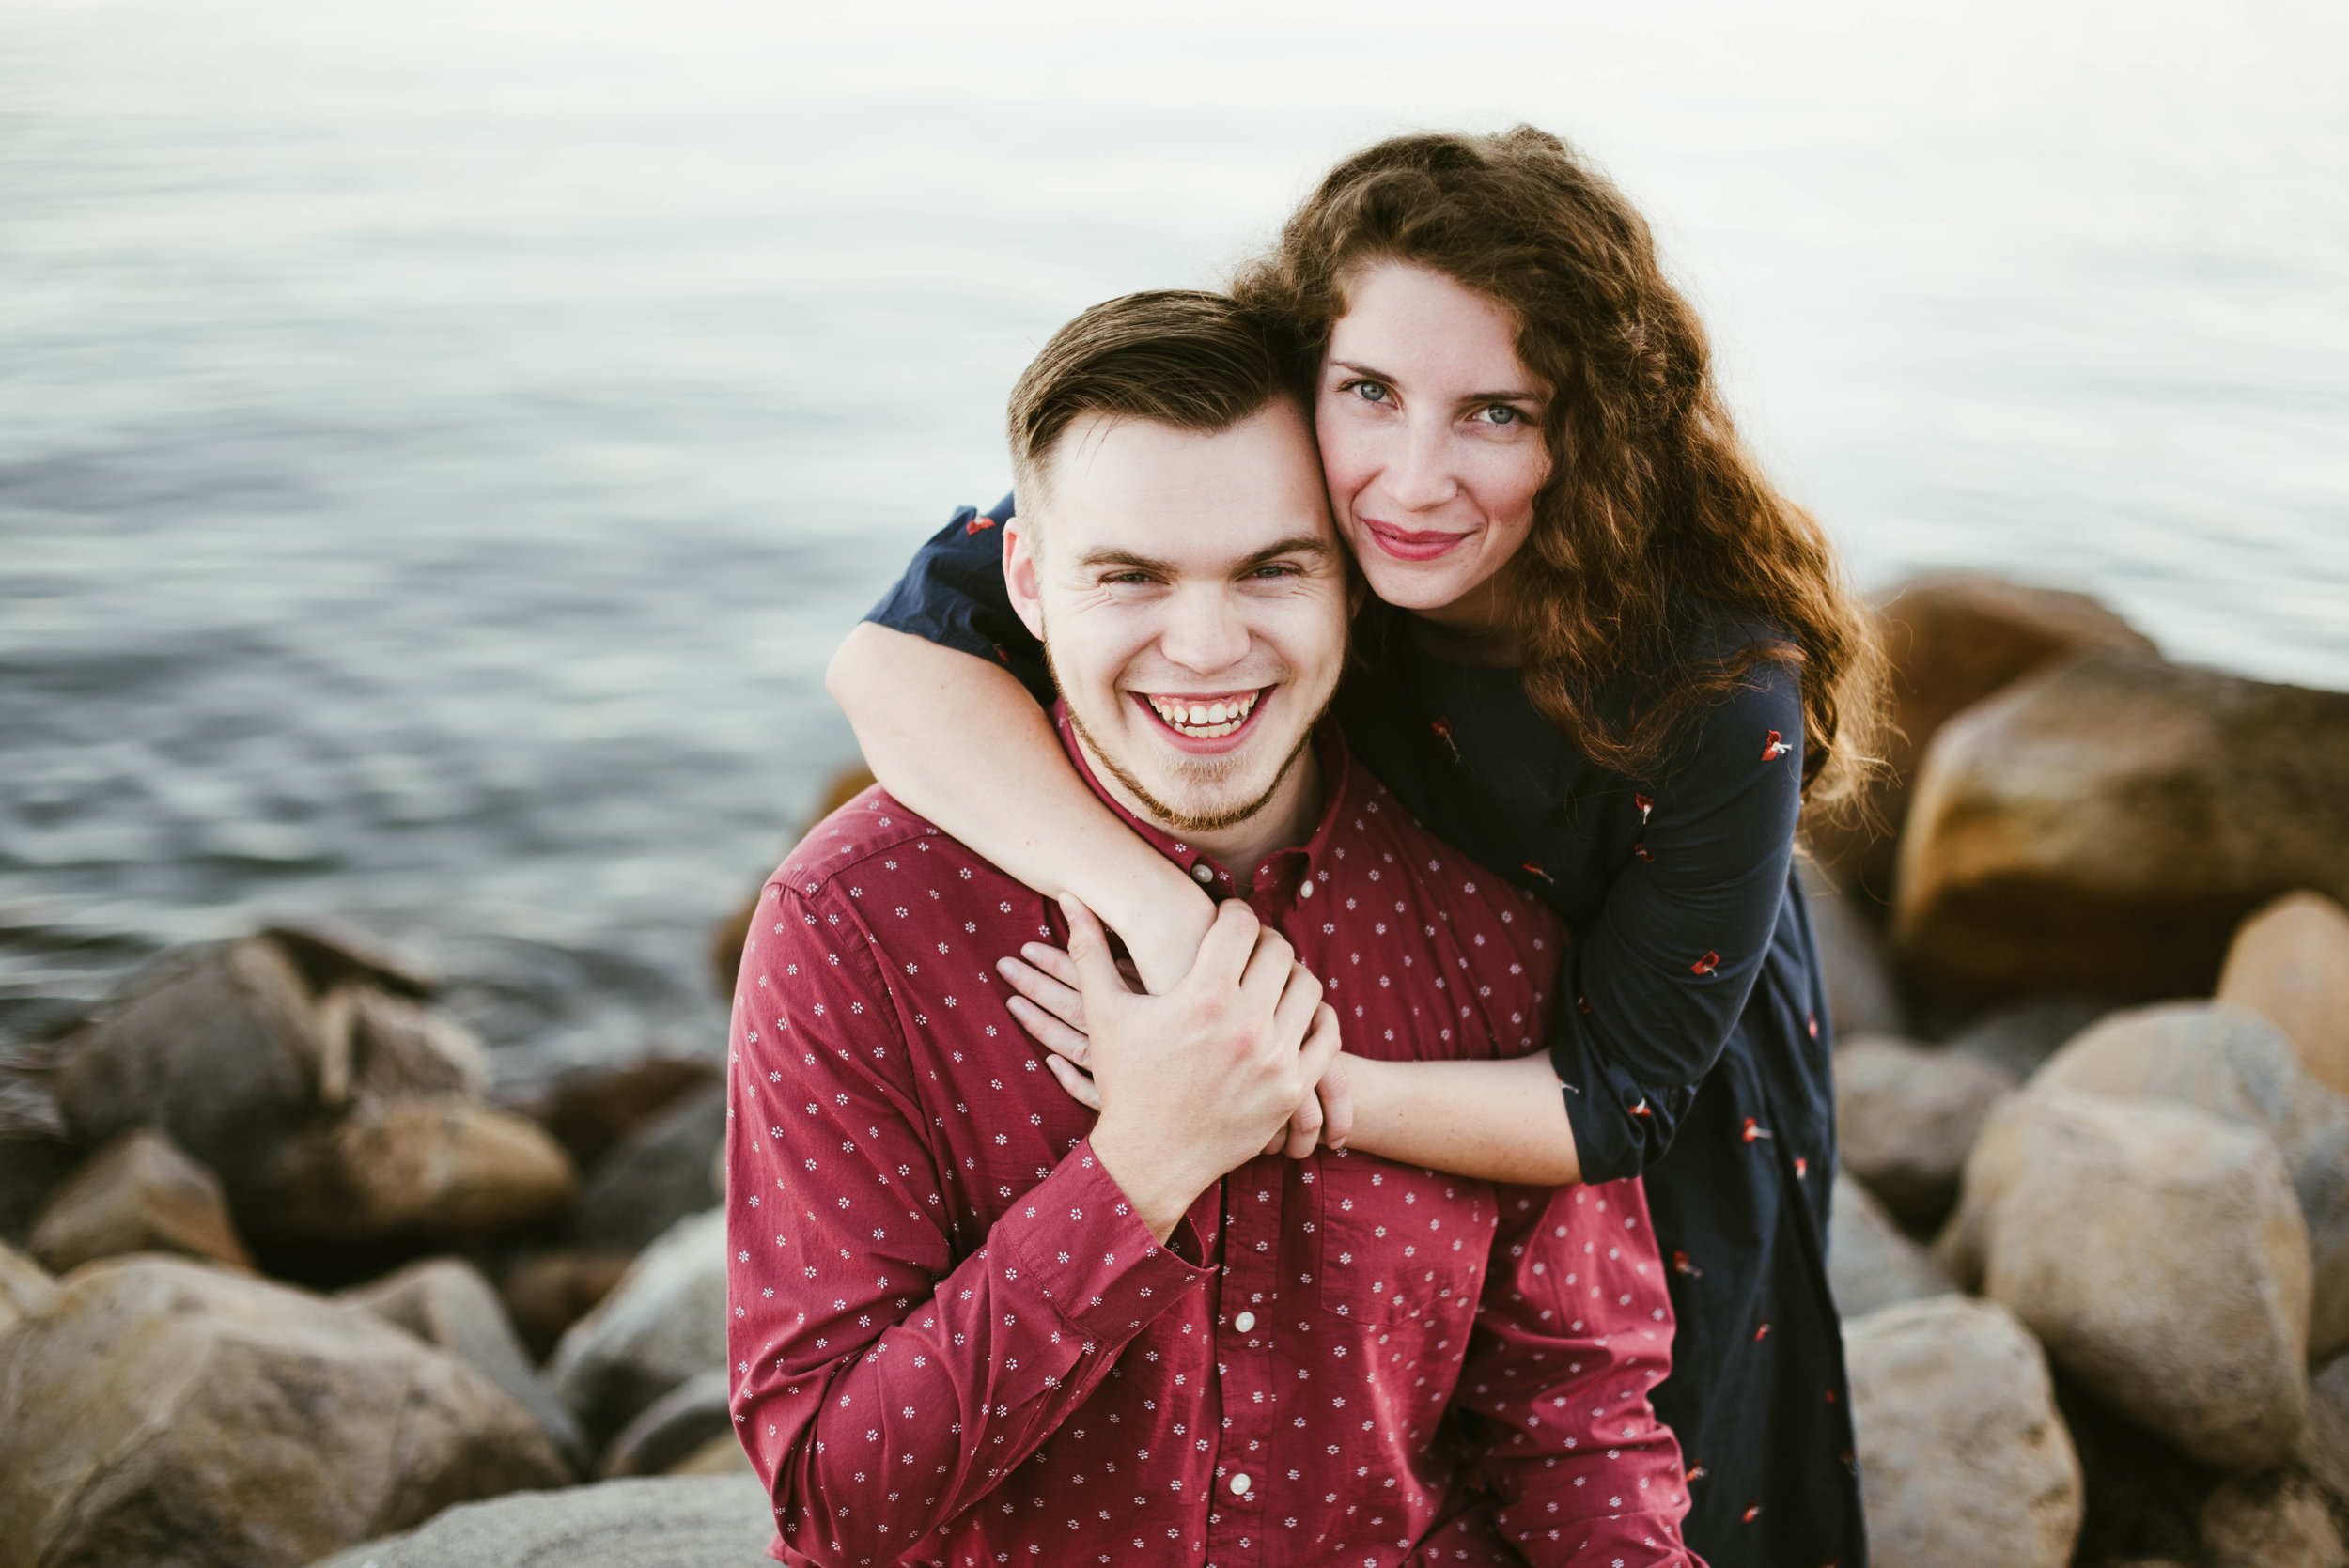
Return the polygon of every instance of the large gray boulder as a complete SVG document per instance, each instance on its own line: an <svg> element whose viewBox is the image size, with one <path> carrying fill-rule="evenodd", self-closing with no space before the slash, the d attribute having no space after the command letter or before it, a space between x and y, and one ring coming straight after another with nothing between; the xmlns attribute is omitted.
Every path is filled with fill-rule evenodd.
<svg viewBox="0 0 2349 1568"><path fill-rule="evenodd" d="M1959 1282L2010 1307L2038 1336L2051 1359L2090 1392L2205 1464L2250 1472L2290 1453L2309 1408L2305 1370L2310 1282L2307 1231L2275 1145L2260 1132L2186 1107L2046 1088L2008 1098L1993 1113L1967 1163L1961 1204L1941 1242L1941 1257Z"/></svg>
<svg viewBox="0 0 2349 1568"><path fill-rule="evenodd" d="M1948 1296L1887 1308L1846 1325L1844 1338L1872 1560L1885 1568L2064 1567L2079 1532L2085 1500L2080 1466L2056 1405L2047 1365L2037 1343L2010 1312L1993 1303Z"/></svg>
<svg viewBox="0 0 2349 1568"><path fill-rule="evenodd" d="M1901 845L1893 924L1895 945L1910 976L1943 994L1985 996L2067 986L2149 997L2208 992L2241 918L2269 899L2301 888L2349 900L2349 694L2267 684L2107 653L2087 653L2029 676L1952 719L1934 738L1919 772Z"/></svg>
<svg viewBox="0 0 2349 1568"><path fill-rule="evenodd" d="M7 1568L78 1568L132 1562L252 1568L304 1563L349 1544L421 1522L451 1503L568 1480L565 1466L531 1415L464 1363L366 1313L271 1283L179 1260L138 1256L86 1265L0 1341L0 1564Z"/></svg>
<svg viewBox="0 0 2349 1568"><path fill-rule="evenodd" d="M2153 1099L2187 1105L2263 1131L2281 1154L2310 1237L2312 1281L2309 1354L2318 1361L2349 1345L2349 1101L2308 1074L2289 1041L2268 1018L2227 1003L2176 1002L2117 1013L2079 1035L2031 1079L2031 1089L2068 1089L2128 1099Z"/></svg>
<svg viewBox="0 0 2349 1568"><path fill-rule="evenodd" d="M592 1312L566 1332L549 1370L558 1393L596 1446L604 1444L640 1411L695 1374L727 1365L727 1272L724 1211L715 1208L679 1221L638 1258L622 1281Z"/></svg>
<svg viewBox="0 0 2349 1568"><path fill-rule="evenodd" d="M2288 895L2254 913L2234 934L2217 988L2217 999L2254 1010L2275 1022L2291 1041L2311 1075L2338 1093L2349 1094L2349 909L2320 893L2302 891Z"/></svg>
<svg viewBox="0 0 2349 1568"><path fill-rule="evenodd" d="M142 972L65 1048L53 1081L59 1105L76 1141L93 1147L137 1125L157 1126L193 1157L218 1173L234 1198L283 1138L313 1110L324 1046L318 1012L303 975L275 939L258 937L177 952Z"/></svg>
<svg viewBox="0 0 2349 1568"><path fill-rule="evenodd" d="M451 1509L420 1529L395 1539L375 1541L337 1555L317 1568L773 1568L764 1549L775 1533L769 1501L756 1481L744 1477L620 1480L552 1493L521 1495Z"/></svg>
<svg viewBox="0 0 2349 1568"><path fill-rule="evenodd" d="M583 1469L591 1457L568 1411L534 1369L493 1286L473 1265L459 1257L423 1259L373 1282L345 1292L342 1298L457 1356L532 1412L576 1468Z"/></svg>
<svg viewBox="0 0 2349 1568"><path fill-rule="evenodd" d="M1965 1159L1994 1103L2017 1086L2013 1075L1977 1057L1921 1046L1890 1036L1862 1035L1839 1043L1834 1059L1839 1148L1843 1167L1862 1181L1904 1225L1924 1233L1937 1228L1954 1204Z"/></svg>
<svg viewBox="0 0 2349 1568"><path fill-rule="evenodd" d="M607 1447L599 1468L605 1479L668 1473L720 1436L735 1442L731 1405L732 1377L726 1368L715 1368L695 1374L638 1413Z"/></svg>
<svg viewBox="0 0 2349 1568"><path fill-rule="evenodd" d="M726 1088L719 1082L691 1094L630 1133L596 1165L583 1187L573 1222L574 1240L583 1248L634 1251L650 1243L682 1218L706 1211L723 1195L712 1183L713 1159L725 1142Z"/></svg>
<svg viewBox="0 0 2349 1568"><path fill-rule="evenodd" d="M175 1251L246 1270L252 1262L237 1235L218 1180L159 1132L144 1126L125 1131L94 1155L50 1196L32 1227L27 1247L50 1271L62 1274L95 1259L137 1251Z"/></svg>
<svg viewBox="0 0 2349 1568"><path fill-rule="evenodd" d="M463 1241L555 1219L568 1210L576 1194L576 1176L568 1156L537 1124L464 1096L362 1100L339 1120L288 1140L280 1146L241 1213L252 1234L277 1241L364 1242L392 1237L413 1237L428 1243Z"/></svg>
<svg viewBox="0 0 2349 1568"><path fill-rule="evenodd" d="M1899 1303L1954 1292L1955 1286L1930 1253L1900 1231L1886 1209L1864 1186L1839 1172L1831 1193L1828 1268L1832 1295L1840 1314L1847 1321Z"/></svg>

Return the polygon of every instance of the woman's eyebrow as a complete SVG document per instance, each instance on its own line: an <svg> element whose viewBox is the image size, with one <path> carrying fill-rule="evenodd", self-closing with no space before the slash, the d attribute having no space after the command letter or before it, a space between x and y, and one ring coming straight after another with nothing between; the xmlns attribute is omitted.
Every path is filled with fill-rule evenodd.
<svg viewBox="0 0 2349 1568"><path fill-rule="evenodd" d="M1471 393L1457 398L1460 406L1479 405L1500 402L1543 402L1544 394L1532 390L1497 390ZM1331 360L1332 366L1362 378L1392 385L1396 379L1371 366L1353 362Z"/></svg>

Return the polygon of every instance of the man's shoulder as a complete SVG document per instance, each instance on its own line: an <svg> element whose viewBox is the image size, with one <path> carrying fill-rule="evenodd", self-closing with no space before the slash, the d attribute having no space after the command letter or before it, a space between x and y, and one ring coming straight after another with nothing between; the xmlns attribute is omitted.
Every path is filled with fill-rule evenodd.
<svg viewBox="0 0 2349 1568"><path fill-rule="evenodd" d="M1006 875L877 784L854 797L812 827L769 878L768 886L798 900L819 902L843 895L855 900L911 893L932 906L958 897L980 879L1003 880Z"/></svg>

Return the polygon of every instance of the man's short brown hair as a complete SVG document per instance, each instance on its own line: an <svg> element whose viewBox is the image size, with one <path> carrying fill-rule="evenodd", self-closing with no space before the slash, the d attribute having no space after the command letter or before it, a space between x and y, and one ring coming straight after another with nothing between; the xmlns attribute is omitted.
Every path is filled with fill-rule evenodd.
<svg viewBox="0 0 2349 1568"><path fill-rule="evenodd" d="M1201 290L1158 290L1125 295L1089 307L1056 332L1015 383L1008 409L1008 432L1016 489L1023 496L1039 490L1051 451L1072 424L1090 414L1138 418L1202 433L1218 433L1248 419L1282 395L1303 397L1263 317L1225 296Z"/></svg>

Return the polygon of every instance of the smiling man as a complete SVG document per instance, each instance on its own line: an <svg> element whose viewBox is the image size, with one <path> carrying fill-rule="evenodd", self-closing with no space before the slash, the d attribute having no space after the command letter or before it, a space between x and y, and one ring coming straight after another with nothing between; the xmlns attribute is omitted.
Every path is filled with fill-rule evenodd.
<svg viewBox="0 0 2349 1568"><path fill-rule="evenodd" d="M736 1423L773 1502L782 1561L849 1564L1137 1561L1201 1564L1683 1563L1680 1454L1646 1401L1669 1365L1668 1301L1639 1185L1516 1190L1330 1150L1281 1156L1282 1129L1337 1047L1394 1061L1459 1059L1530 1050L1541 1036L1562 932L1543 909L1418 829L1322 722L1344 662L1350 592L1304 414L1253 324L1221 296L1165 292L1109 302L1056 334L1014 392L1011 436L1023 515L957 520L966 529L1001 525L1013 602L1047 646L1069 761L1128 825L1224 900L1191 973L1163 997L1126 990L1090 913L1055 908L877 789L820 823L767 885L746 950L734 1011L728 1197ZM1010 1015L994 960L1035 938L1066 942L1086 975L1097 1117L1063 1093Z"/></svg>

